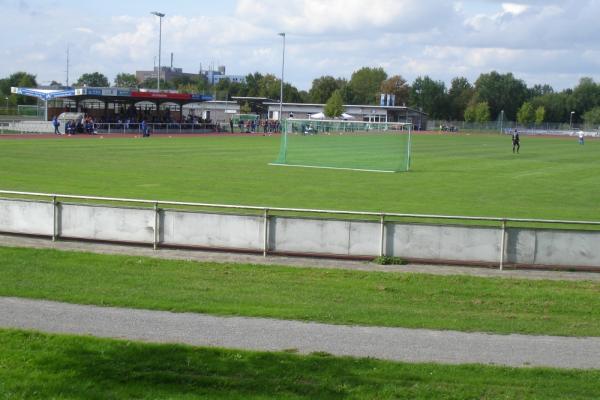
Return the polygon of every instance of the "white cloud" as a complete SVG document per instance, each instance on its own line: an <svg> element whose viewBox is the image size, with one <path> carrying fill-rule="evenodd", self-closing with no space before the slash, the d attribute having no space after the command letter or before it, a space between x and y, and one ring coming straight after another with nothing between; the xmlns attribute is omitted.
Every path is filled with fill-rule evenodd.
<svg viewBox="0 0 600 400"><path fill-rule="evenodd" d="M524 4L508 3L503 3L502 6L503 12L507 14L519 15L525 13L529 8L530 7Z"/></svg>

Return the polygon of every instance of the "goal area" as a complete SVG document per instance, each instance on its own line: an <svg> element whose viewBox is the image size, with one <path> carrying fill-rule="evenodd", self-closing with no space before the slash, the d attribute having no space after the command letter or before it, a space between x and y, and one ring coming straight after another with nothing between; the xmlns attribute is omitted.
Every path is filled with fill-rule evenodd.
<svg viewBox="0 0 600 400"><path fill-rule="evenodd" d="M400 172L409 171L410 167L411 147L411 130L412 124L399 122L376 122L337 120L291 119L283 121L280 150L277 160L269 165L352 170L379 172Z"/></svg>

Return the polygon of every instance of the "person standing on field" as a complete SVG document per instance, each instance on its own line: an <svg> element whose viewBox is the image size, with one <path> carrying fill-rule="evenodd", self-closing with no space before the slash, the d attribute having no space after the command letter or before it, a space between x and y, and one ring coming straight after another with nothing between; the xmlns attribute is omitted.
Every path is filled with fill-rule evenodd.
<svg viewBox="0 0 600 400"><path fill-rule="evenodd" d="M578 141L580 145L584 145L584 133L581 129L578 133L579 141Z"/></svg>
<svg viewBox="0 0 600 400"><path fill-rule="evenodd" d="M52 120L52 123L54 127L54 134L59 135L60 133L59 129L60 123L57 117L58 116L54 116Z"/></svg>
<svg viewBox="0 0 600 400"><path fill-rule="evenodd" d="M520 138L517 129L515 129L513 134L512 136L513 152L514 154L516 149L516 153L519 153L520 147Z"/></svg>

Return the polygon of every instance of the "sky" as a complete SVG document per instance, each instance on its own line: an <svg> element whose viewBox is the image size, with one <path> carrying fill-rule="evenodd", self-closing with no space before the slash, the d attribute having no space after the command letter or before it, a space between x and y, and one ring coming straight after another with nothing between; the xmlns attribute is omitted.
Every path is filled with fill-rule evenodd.
<svg viewBox="0 0 600 400"><path fill-rule="evenodd" d="M326 75L348 78L360 67L383 67L389 75L401 75L411 84L417 77L427 75L448 85L453 77L463 76L473 83L480 74L495 70L502 73L511 72L529 85L550 84L557 90L574 87L581 77L591 77L600 82L600 0L526 0L510 2L491 0L220 0L172 0L168 1L108 0L0 0L2 15L0 26L0 78L17 71L25 71L36 75L39 84L54 80L65 84L67 46L70 52L70 82L75 81L82 73L99 71L112 81L117 73L152 69L158 52L159 22L151 11L164 12L162 36L162 65L169 65L172 51L175 65L187 72L195 72L210 65L225 65L229 74L244 75L255 72L281 74L282 54L282 37L276 33L286 32L285 80L302 90L309 90L313 79Z"/></svg>

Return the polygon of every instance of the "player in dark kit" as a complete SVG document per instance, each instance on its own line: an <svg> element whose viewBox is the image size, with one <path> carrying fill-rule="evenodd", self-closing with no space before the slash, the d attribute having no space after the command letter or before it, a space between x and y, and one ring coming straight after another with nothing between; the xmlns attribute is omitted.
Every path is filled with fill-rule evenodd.
<svg viewBox="0 0 600 400"><path fill-rule="evenodd" d="M514 154L515 152L519 153L520 147L520 139L518 131L517 132L516 128L512 136L513 152Z"/></svg>

